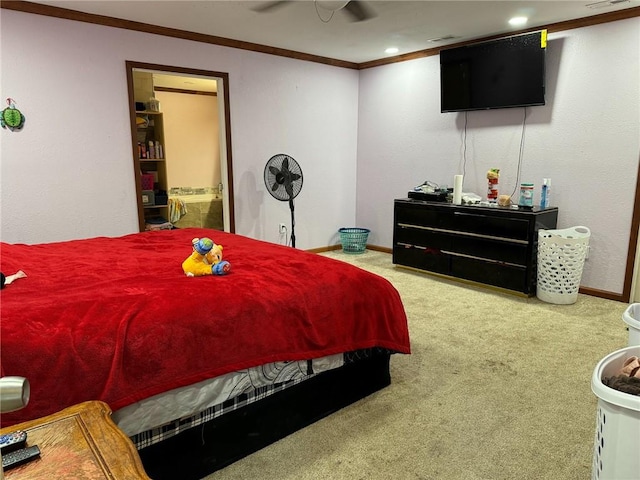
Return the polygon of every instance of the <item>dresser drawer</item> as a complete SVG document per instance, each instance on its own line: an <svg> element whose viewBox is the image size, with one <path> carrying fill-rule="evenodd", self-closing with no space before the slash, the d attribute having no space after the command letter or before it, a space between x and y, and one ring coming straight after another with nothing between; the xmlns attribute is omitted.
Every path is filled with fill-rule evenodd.
<svg viewBox="0 0 640 480"><path fill-rule="evenodd" d="M451 275L457 277L464 278L473 281L520 292L528 293L527 280L527 268L494 262L490 262L474 258L470 258L456 255L451 257Z"/></svg>
<svg viewBox="0 0 640 480"><path fill-rule="evenodd" d="M517 240L526 242L529 237L532 226L529 218L521 218L510 216L512 212L492 208L468 207L458 210L450 207L433 205L425 206L419 205L398 205L395 214L395 224L404 226L427 227L453 233L463 232L480 236L493 237Z"/></svg>
<svg viewBox="0 0 640 480"><path fill-rule="evenodd" d="M502 241L480 237L469 237L462 235L450 236L449 249L443 247L443 249L462 254L492 260L524 266L526 266L530 261L529 245L525 242Z"/></svg>
<svg viewBox="0 0 640 480"><path fill-rule="evenodd" d="M393 263L396 264L448 275L450 271L450 259L448 255L444 255L437 249L401 246L396 245L393 250Z"/></svg>
<svg viewBox="0 0 640 480"><path fill-rule="evenodd" d="M484 236L511 239L527 242L529 235L530 227L530 223L529 219L524 218L513 218L506 216L498 216L482 214L481 210L477 213L462 211L454 211L443 217L442 228Z"/></svg>
<svg viewBox="0 0 640 480"><path fill-rule="evenodd" d="M443 212L436 208L426 208L422 205L397 205L395 211L395 225L401 224L417 226L442 227L444 218L443 217Z"/></svg>
<svg viewBox="0 0 640 480"><path fill-rule="evenodd" d="M453 238L450 234L431 229L429 227L403 226L396 226L394 233L394 244L402 245L406 244L415 246L428 247L440 249L451 249L451 246Z"/></svg>

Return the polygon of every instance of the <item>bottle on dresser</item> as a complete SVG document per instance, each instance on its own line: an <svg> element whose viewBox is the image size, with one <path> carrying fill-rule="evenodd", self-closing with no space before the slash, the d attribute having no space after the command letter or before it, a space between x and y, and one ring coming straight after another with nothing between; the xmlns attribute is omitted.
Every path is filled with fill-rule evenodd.
<svg viewBox="0 0 640 480"><path fill-rule="evenodd" d="M541 195L540 206L544 208L548 207L550 205L549 201L550 199L550 195L551 179L549 178L544 178L543 181L541 191Z"/></svg>

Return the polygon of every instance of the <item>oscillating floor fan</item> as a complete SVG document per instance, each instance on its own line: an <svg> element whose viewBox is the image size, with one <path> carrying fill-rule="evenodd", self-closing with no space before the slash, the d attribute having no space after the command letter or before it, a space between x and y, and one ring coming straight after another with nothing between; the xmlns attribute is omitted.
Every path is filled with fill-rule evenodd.
<svg viewBox="0 0 640 480"><path fill-rule="evenodd" d="M295 233L294 198L300 193L303 182L303 177L301 169L298 163L290 156L283 154L277 154L270 158L267 163L264 170L264 176L265 184L273 197L281 201L288 201L291 213L291 244L295 249Z"/></svg>

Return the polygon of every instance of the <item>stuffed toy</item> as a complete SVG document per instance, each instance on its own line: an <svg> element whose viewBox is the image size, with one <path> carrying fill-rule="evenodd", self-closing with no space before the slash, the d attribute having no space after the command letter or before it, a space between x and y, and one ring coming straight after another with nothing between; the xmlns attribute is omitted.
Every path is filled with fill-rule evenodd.
<svg viewBox="0 0 640 480"><path fill-rule="evenodd" d="M17 279L26 277L26 274L21 270L18 271L18 272L12 275L7 276L6 277L4 273L0 272L0 289L4 289L6 285L10 285L11 283Z"/></svg>
<svg viewBox="0 0 640 480"><path fill-rule="evenodd" d="M490 202L496 202L498 198L498 189L499 175L500 169L490 169L487 173L488 186L487 195L487 200Z"/></svg>
<svg viewBox="0 0 640 480"><path fill-rule="evenodd" d="M210 238L194 238L192 241L193 252L182 264L183 270L187 276L222 275L229 273L231 267L229 262L222 259L222 253L223 247L214 243Z"/></svg>

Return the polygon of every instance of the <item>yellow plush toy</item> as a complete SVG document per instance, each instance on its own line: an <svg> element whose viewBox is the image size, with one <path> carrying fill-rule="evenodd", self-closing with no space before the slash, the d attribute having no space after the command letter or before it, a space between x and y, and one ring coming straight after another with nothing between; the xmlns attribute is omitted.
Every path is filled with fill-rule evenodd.
<svg viewBox="0 0 640 480"><path fill-rule="evenodd" d="M228 261L222 260L222 253L223 247L214 243L210 238L195 238L192 240L193 252L182 264L183 270L187 276L222 275L229 273L231 267Z"/></svg>

